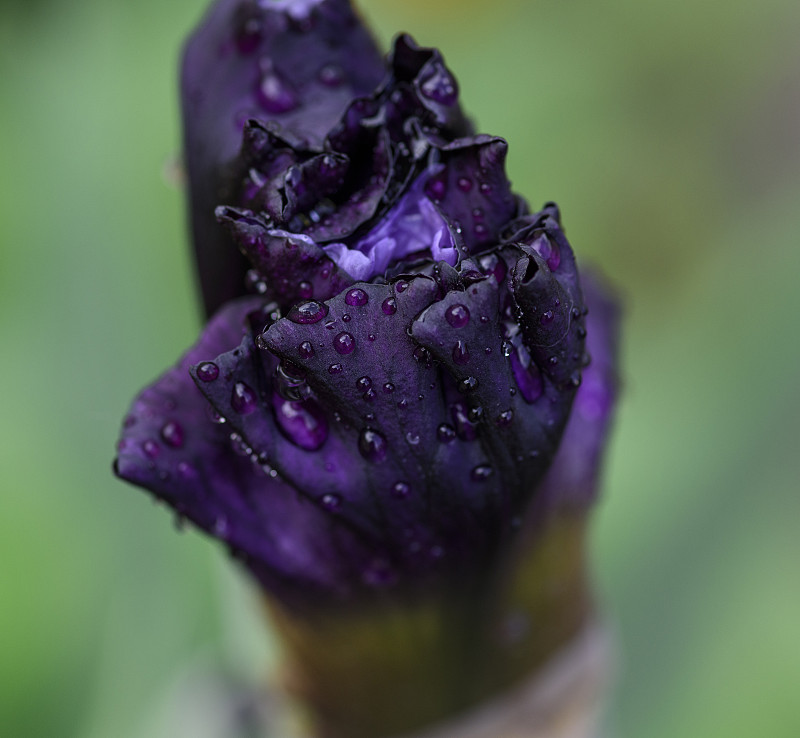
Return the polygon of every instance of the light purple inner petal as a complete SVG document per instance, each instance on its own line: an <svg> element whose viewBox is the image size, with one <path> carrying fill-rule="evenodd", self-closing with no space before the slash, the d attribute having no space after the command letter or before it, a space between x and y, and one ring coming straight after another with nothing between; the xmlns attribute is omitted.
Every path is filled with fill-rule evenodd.
<svg viewBox="0 0 800 738"><path fill-rule="evenodd" d="M424 189L429 177L438 171L433 169L418 177L406 193L373 230L349 247L343 243L328 244L324 249L328 256L341 268L358 281L365 281L385 272L390 264L419 252L427 253L436 261L444 261L453 266L457 261L457 251L445 222L425 193Z"/></svg>
<svg viewBox="0 0 800 738"><path fill-rule="evenodd" d="M313 8L321 3L323 0L259 0L259 5L266 10L280 10L285 11L294 18L301 19L309 16Z"/></svg>

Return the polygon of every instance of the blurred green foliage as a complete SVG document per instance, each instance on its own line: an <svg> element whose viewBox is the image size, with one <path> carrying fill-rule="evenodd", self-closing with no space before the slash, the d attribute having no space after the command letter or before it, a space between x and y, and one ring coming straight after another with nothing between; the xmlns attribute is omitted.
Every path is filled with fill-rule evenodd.
<svg viewBox="0 0 800 738"><path fill-rule="evenodd" d="M800 308L800 57L800 6L793 0L715 3L566 0L406 0L362 0L362 8L384 41L401 28L442 49L461 82L463 99L483 130L508 137L510 171L517 188L536 205L555 199L582 263L597 263L620 287L626 306L624 345L625 392L607 468L605 496L596 516L594 548L599 597L620 643L619 682L609 712L610 733L620 738L696 736L800 736L799 482L800 350L794 319ZM258 623L254 597L216 548L191 531L177 536L167 514L110 476L110 463L120 420L135 391L165 368L193 339L200 325L185 240L182 195L167 174L180 146L175 72L181 40L203 10L203 1L41 0L0 4L0 332L4 391L0 419L0 733L55 738L150 738L182 672L206 663L252 679L264 674L273 653Z"/></svg>

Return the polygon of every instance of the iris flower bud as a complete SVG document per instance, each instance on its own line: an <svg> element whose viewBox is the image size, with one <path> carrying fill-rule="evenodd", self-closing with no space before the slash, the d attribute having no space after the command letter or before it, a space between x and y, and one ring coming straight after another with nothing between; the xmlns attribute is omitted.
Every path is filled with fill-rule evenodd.
<svg viewBox="0 0 800 738"><path fill-rule="evenodd" d="M439 719L507 686L541 663L578 631L590 612L582 554L584 515L595 494L597 472L615 396L616 310L598 285L582 283L555 204L533 211L513 192L505 173L506 142L498 137L474 134L458 103L458 85L437 50L418 47L409 36L399 36L384 65L346 0L217 1L187 46L183 74L186 153L195 244L206 306L219 309L180 363L139 395L125 421L115 468L120 477L146 489L227 546L261 584L296 663L297 688L316 710L327 735L360 738L395 733ZM502 632L515 613L534 630L503 644ZM245 272L233 243L249 264L250 296L243 289Z"/></svg>

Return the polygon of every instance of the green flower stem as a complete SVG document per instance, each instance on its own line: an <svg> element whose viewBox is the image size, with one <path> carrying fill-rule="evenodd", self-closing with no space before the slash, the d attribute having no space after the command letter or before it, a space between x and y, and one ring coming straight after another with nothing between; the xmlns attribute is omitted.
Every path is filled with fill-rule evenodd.
<svg viewBox="0 0 800 738"><path fill-rule="evenodd" d="M522 543L496 571L508 572L504 578L476 577L445 592L430 593L400 606L396 600L335 612L320 612L317 617L301 620L270 602L267 607L285 645L287 659L286 686L310 712L318 738L387 738L417 731L459 715L525 682L576 638L590 620L591 608L585 563L586 514L582 511L559 511L522 537Z"/></svg>

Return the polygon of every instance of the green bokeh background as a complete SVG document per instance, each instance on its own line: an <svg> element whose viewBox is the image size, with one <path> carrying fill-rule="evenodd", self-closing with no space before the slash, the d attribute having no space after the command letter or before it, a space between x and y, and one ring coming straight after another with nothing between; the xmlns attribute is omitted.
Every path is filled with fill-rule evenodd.
<svg viewBox="0 0 800 738"><path fill-rule="evenodd" d="M624 391L593 536L597 588L619 645L618 680L610 710L611 734L621 738L700 736L795 738L800 734L800 446L800 340L796 326L800 300L800 5L794 0L644 3L632 0L362 0L361 7L385 42L398 30L410 30L423 43L440 45L461 82L463 99L483 130L508 137L510 175L533 204L555 199L581 261L599 263L625 296ZM0 8L0 638L0 735L58 738L153 738L185 674L221 666L244 679L258 679L274 653L256 618L252 593L214 545L190 530L178 535L168 514L111 476L110 464L120 421L134 392L164 369L193 340L200 325L185 237L182 194L170 175L180 145L175 73L180 41L203 11L203 1L4 0Z"/></svg>

